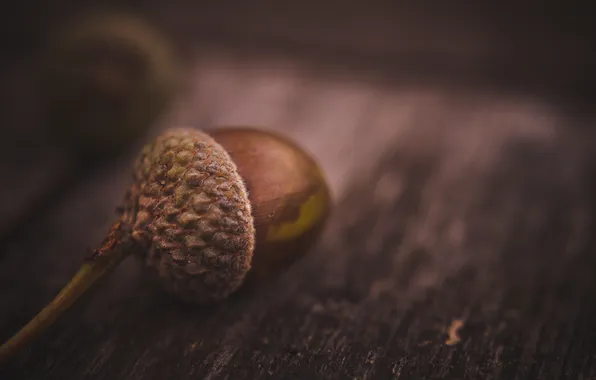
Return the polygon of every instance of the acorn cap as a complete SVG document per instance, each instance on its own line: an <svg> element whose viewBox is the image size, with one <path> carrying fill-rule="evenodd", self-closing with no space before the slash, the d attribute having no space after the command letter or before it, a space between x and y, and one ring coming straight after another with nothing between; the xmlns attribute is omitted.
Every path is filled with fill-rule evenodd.
<svg viewBox="0 0 596 380"><path fill-rule="evenodd" d="M234 163L224 148L203 132L190 129L170 129L144 148L136 163L134 175L135 182L128 195L125 210L133 216L132 236L141 247L138 254L147 269L170 291L187 300L203 303L225 298L240 286L251 266L255 240L254 223L247 191Z"/></svg>

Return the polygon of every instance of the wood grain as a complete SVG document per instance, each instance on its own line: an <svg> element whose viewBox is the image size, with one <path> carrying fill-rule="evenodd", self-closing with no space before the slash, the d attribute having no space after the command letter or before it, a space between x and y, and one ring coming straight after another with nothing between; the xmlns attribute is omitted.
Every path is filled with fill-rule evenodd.
<svg viewBox="0 0 596 380"><path fill-rule="evenodd" d="M511 96L485 88L403 85L378 80L383 74L353 73L294 59L271 59L248 54L208 50L194 59L190 90L160 126L189 125L204 128L220 125L255 125L278 130L294 138L320 160L330 179L337 206L322 241L305 259L269 288L245 289L225 302L205 309L179 303L150 285L132 260L126 261L106 282L79 304L33 346L0 371L1 379L308 379L412 379L596 379L596 286L595 203L593 114L577 112L540 96ZM130 164L137 148L83 178L48 212L38 215L25 232L3 249L0 267L0 339L6 339L56 294L78 267L86 253L105 235L130 179ZM68 160L50 147L38 155L64 169ZM22 173L33 173L38 161L22 162ZM23 174L23 183L43 185L36 176ZM19 190L15 187L2 190L5 199Z"/></svg>

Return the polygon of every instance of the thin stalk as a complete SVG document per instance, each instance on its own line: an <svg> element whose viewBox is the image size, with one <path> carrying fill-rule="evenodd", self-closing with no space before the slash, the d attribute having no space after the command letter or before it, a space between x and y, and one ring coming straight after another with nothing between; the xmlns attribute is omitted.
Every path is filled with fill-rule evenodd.
<svg viewBox="0 0 596 380"><path fill-rule="evenodd" d="M131 247L122 228L123 223L119 220L112 228L102 247L95 251L94 255L83 264L75 275L53 300L26 325L10 339L0 347L0 363L4 362L21 350L48 328L82 296L88 290L102 278L113 271L118 265L130 252Z"/></svg>

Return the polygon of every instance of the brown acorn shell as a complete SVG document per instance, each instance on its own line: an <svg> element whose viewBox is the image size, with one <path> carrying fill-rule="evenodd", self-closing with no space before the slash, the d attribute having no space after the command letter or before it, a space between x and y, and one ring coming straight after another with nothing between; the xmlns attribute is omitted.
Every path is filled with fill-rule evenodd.
<svg viewBox="0 0 596 380"><path fill-rule="evenodd" d="M329 215L332 201L329 188L320 167L310 155L290 140L273 132L249 127L230 126L217 128L207 131L230 155L245 183L251 204L256 233L256 243L252 266L247 279L252 283L260 283L275 278L300 259L312 248L323 230Z"/></svg>

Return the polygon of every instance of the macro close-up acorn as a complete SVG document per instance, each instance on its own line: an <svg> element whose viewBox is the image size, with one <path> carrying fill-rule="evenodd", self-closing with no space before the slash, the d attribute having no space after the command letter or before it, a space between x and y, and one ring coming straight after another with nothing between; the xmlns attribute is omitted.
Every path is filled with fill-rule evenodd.
<svg viewBox="0 0 596 380"><path fill-rule="evenodd" d="M76 17L53 32L41 54L38 64L38 86L47 124L53 134L79 153L91 156L115 152L127 147L155 123L174 98L181 82L181 67L168 40L147 21L138 16L122 12L97 11Z"/></svg>
<svg viewBox="0 0 596 380"><path fill-rule="evenodd" d="M331 209L330 191L321 169L311 156L287 138L264 130L240 127L223 127L204 132L187 128L168 129L143 148L134 165L133 182L126 194L120 216L99 248L87 259L68 285L31 322L0 348L0 360L6 359L48 327L94 283L114 268L126 257L132 255L138 258L146 272L168 291L183 300L203 304L223 300L247 282L265 283L281 274L310 249L322 232Z"/></svg>

